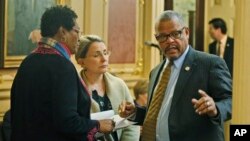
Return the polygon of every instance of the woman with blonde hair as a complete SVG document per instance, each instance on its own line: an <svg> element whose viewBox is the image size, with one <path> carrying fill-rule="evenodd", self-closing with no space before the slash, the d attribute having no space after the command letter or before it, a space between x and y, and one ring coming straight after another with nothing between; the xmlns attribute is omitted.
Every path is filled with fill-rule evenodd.
<svg viewBox="0 0 250 141"><path fill-rule="evenodd" d="M78 50L75 56L77 63L83 68L80 72L80 75L85 83L86 83L89 90L91 94L92 99L91 112L95 113L96 112L111 110L114 110L115 114L118 114L118 106L123 100L133 102L133 99L126 84L122 79L118 78L107 72L108 70L110 52L107 48L103 40L99 37L95 35L88 35L80 38L80 45ZM140 130L138 126L131 125L125 128L120 129L110 134L105 135L101 140L116 141L138 141L139 139Z"/></svg>

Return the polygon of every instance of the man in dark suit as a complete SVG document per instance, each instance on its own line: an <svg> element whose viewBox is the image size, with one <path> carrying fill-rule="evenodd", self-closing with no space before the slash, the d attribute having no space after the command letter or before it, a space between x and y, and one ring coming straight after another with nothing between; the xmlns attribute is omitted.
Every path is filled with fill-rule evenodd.
<svg viewBox="0 0 250 141"><path fill-rule="evenodd" d="M160 16L157 21L155 26L156 32L155 36L166 59L165 59L151 71L150 78L148 96L148 106L146 110L135 106L128 102L124 102L120 105L119 112L122 117L126 117L135 112L135 116L132 119L142 124L143 122L143 131L142 135L143 141L224 141L223 122L231 118L231 97L232 92L231 77L224 60L220 58L220 57L195 50L188 44L189 34L190 36L189 29L186 25L181 15L173 11L165 11ZM166 87L162 87L162 81L165 75L165 69L169 68L169 64L171 64L171 71L169 80L164 82L163 83L166 83ZM156 108L160 102L160 106L158 109L154 109L154 105ZM157 97L163 96L160 100ZM158 95L161 90L162 95ZM153 118L155 114L157 118Z"/></svg>
<svg viewBox="0 0 250 141"><path fill-rule="evenodd" d="M228 36L227 33L227 28L226 24L224 20L220 18L215 18L209 21L209 33L211 37L214 41L213 42L209 44L209 53L217 55L224 59L227 65L232 76L233 76L233 62L234 44L234 39Z"/></svg>

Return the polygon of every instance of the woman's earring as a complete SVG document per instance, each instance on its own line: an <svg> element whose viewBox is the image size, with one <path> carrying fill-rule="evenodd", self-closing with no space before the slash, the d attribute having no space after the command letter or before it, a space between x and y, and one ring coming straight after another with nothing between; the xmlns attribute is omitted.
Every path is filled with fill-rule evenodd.
<svg viewBox="0 0 250 141"><path fill-rule="evenodd" d="M65 43L66 42L66 38L64 36L63 38L62 36L61 41Z"/></svg>
<svg viewBox="0 0 250 141"><path fill-rule="evenodd" d="M83 70L86 71L87 69L85 65L83 64L81 65Z"/></svg>
<svg viewBox="0 0 250 141"><path fill-rule="evenodd" d="M85 72L87 69L86 67L82 67L82 68Z"/></svg>

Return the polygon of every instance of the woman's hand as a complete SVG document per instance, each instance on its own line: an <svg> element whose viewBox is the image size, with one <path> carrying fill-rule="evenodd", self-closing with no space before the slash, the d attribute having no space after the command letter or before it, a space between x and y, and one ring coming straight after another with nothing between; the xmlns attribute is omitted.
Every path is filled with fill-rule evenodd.
<svg viewBox="0 0 250 141"><path fill-rule="evenodd" d="M133 103L124 101L119 105L119 107L118 111L120 116L124 118L128 117L129 116L135 112L135 107Z"/></svg>
<svg viewBox="0 0 250 141"><path fill-rule="evenodd" d="M105 119L103 120L99 120L100 128L99 127L99 132L106 134L111 133L113 130L115 126L115 122L113 120L109 119Z"/></svg>

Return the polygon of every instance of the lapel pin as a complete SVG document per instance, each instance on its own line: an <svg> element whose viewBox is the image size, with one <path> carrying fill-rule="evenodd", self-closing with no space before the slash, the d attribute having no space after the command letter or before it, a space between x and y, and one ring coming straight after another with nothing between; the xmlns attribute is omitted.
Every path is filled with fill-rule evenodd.
<svg viewBox="0 0 250 141"><path fill-rule="evenodd" d="M189 71L190 69L189 65L188 67L187 65L185 68L186 71Z"/></svg>

